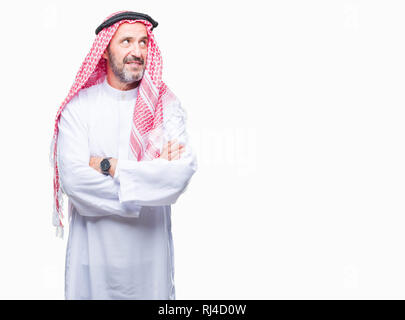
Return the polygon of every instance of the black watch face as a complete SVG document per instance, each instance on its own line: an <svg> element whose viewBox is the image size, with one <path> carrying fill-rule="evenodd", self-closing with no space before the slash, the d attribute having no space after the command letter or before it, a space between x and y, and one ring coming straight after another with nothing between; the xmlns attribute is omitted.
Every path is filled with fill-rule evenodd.
<svg viewBox="0 0 405 320"><path fill-rule="evenodd" d="M108 171L110 167L110 163L107 159L103 159L101 162L100 166L102 171Z"/></svg>

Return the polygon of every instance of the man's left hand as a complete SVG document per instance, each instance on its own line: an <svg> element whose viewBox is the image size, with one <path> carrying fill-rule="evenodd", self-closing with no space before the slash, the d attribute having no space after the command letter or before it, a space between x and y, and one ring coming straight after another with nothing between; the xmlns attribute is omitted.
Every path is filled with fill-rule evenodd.
<svg viewBox="0 0 405 320"><path fill-rule="evenodd" d="M89 166L96 170L102 174L103 174L102 169L101 171L100 165L101 161L106 157L90 157ZM117 163L117 159L113 158L112 157L109 161L111 165L110 170L109 168L109 173L112 178L115 174L115 171Z"/></svg>

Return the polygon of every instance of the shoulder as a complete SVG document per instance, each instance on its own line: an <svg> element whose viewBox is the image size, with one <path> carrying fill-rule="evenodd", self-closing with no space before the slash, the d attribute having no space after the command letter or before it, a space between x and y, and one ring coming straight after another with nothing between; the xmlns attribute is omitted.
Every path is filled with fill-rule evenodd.
<svg viewBox="0 0 405 320"><path fill-rule="evenodd" d="M167 104L165 105L163 114L164 122L166 123L170 122L174 122L178 123L180 122L185 123L187 119L187 113L185 109L183 107L180 101L176 99L176 100L171 101Z"/></svg>
<svg viewBox="0 0 405 320"><path fill-rule="evenodd" d="M163 110L164 118L167 121L174 118L185 121L187 117L187 114L180 101L174 93L166 86L165 91L162 97L163 106L164 106Z"/></svg>
<svg viewBox="0 0 405 320"><path fill-rule="evenodd" d="M62 112L62 116L69 114L73 116L78 117L84 120L87 118L88 108L96 101L100 91L100 83L91 87L82 89L77 93L73 97L65 106Z"/></svg>
<svg viewBox="0 0 405 320"><path fill-rule="evenodd" d="M164 129L170 137L177 137L181 136L185 129L186 125L187 118L187 114L185 110L181 105L180 100L175 100L166 105L164 109L163 116L163 125Z"/></svg>
<svg viewBox="0 0 405 320"><path fill-rule="evenodd" d="M87 88L85 88L80 90L77 95L79 99L83 102L90 102L95 100L100 94L102 87L102 83L100 83Z"/></svg>

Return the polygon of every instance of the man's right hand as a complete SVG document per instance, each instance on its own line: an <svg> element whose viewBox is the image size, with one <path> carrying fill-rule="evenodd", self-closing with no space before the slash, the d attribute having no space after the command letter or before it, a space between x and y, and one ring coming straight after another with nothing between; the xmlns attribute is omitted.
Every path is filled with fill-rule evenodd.
<svg viewBox="0 0 405 320"><path fill-rule="evenodd" d="M185 146L178 143L177 140L170 140L163 148L162 152L159 158L161 158L165 159L169 161L173 160L180 159L181 154L185 151Z"/></svg>

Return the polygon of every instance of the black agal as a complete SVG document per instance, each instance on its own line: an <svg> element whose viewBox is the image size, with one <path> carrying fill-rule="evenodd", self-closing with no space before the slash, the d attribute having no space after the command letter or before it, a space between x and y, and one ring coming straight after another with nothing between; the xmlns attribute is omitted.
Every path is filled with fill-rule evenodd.
<svg viewBox="0 0 405 320"><path fill-rule="evenodd" d="M138 20L140 19L149 21L152 25L152 30L158 26L158 22L157 22L150 17L150 16L146 14L129 11L125 12L123 12L115 15L111 17L102 23L95 31L96 35L102 30L105 28L107 28L112 25L119 21L124 20Z"/></svg>

